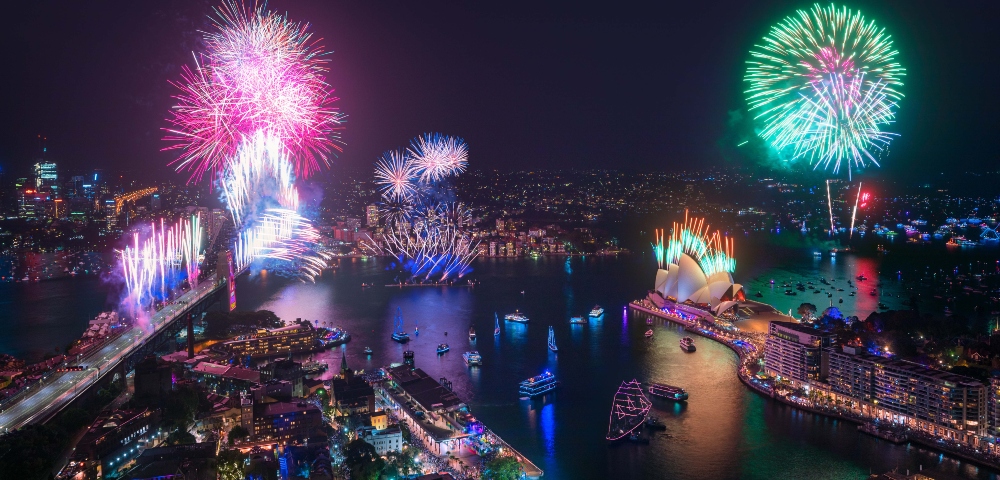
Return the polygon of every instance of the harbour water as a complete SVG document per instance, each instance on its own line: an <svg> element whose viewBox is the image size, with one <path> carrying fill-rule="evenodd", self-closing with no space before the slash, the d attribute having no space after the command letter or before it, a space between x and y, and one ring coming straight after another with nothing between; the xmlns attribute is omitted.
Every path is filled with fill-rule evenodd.
<svg viewBox="0 0 1000 480"><path fill-rule="evenodd" d="M446 377L480 420L540 466L549 478L706 478L729 479L800 478L865 478L870 472L926 470L939 478L996 479L997 474L919 447L894 445L857 432L855 425L801 412L750 392L735 377L735 353L698 336L696 353L684 353L677 345L682 334L678 327L657 322L653 339L644 339L645 317L627 313L623 306L651 288L655 267L638 252L630 256L476 260L472 277L480 281L476 287L383 287L390 275L377 260L348 259L310 285L264 274L254 279L241 278L237 289L238 309L269 309L286 319L303 318L346 328L354 337L349 344L315 355L337 366L343 350L352 369L369 369L401 360L403 349L414 350L416 364L435 378ZM799 281L854 278L860 269L882 271L885 292L901 294L904 288L884 273L896 271L892 257L841 255L813 260L811 252L798 250L762 255L759 248L749 245L738 251L737 282L742 280L750 294L761 289L767 301L786 311L807 300L825 308L826 295L786 296L764 290L770 279ZM653 411L668 427L647 445L608 446L604 443L612 397L621 381L634 379L680 385L691 394L685 405L653 398ZM90 298L73 291L101 288L76 279L65 282L0 285L0 302L19 303L25 288L51 289L51 295L70 301ZM24 320L0 313L0 325L9 333L0 346L0 353L17 353L20 344L44 345L45 333L19 327ZM558 391L532 400L519 399L517 383L546 369L562 381ZM389 339L397 306L402 312L411 341L404 347ZM871 302L866 293L836 305L846 314L865 315L874 308L857 302ZM31 304L50 308L46 314L66 318L83 315L80 308L38 300ZM570 325L570 316L585 315L597 303L607 310L603 319L583 325ZM482 353L484 366L470 369L461 359L462 352L474 349ZM503 321L503 314L519 309L532 319L527 325ZM560 352L554 354L546 346L549 325L553 325ZM501 335L493 337L494 312L501 316ZM440 356L435 353L438 343L449 343L452 350ZM473 345L467 336L470 325L475 327L479 337ZM367 345L374 351L370 359L361 352ZM362 282L378 286L362 289Z"/></svg>

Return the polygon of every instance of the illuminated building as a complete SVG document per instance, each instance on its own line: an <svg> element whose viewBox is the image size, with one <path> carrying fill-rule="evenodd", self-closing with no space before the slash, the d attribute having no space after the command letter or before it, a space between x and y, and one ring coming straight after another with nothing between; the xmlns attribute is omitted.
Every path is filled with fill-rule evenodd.
<svg viewBox="0 0 1000 480"><path fill-rule="evenodd" d="M393 409L400 420L408 425L413 439L421 443L435 455L443 456L457 450L462 445L462 440L474 434L469 427L478 424L462 400L445 386L431 378L423 371L404 364L400 366L388 369L388 380L379 387L378 392L389 408Z"/></svg>
<svg viewBox="0 0 1000 480"><path fill-rule="evenodd" d="M901 360L860 353L849 347L827 349L824 353L824 367L831 392L843 400L854 403L853 408L861 410L863 415L903 424L911 428L958 441L967 442L987 433L987 387L975 379Z"/></svg>
<svg viewBox="0 0 1000 480"><path fill-rule="evenodd" d="M118 410L102 413L91 425L78 444L74 458L79 461L96 463L95 467L104 472L111 472L138 456L146 442L151 439L156 431L159 416L156 410L142 409L140 410Z"/></svg>
<svg viewBox="0 0 1000 480"><path fill-rule="evenodd" d="M993 375L990 379L989 390L987 398L988 432L990 436L996 437L1000 436L1000 377Z"/></svg>
<svg viewBox="0 0 1000 480"><path fill-rule="evenodd" d="M35 185L35 189L41 191L47 191L58 188L57 183L58 179L57 166L56 162L39 162L34 165Z"/></svg>
<svg viewBox="0 0 1000 480"><path fill-rule="evenodd" d="M389 452L398 451L402 449L403 440L401 430L397 427L391 427L380 430L373 427L364 427L359 432L359 437L374 447L378 455L384 455Z"/></svg>
<svg viewBox="0 0 1000 480"><path fill-rule="evenodd" d="M821 371L822 352L823 348L829 347L835 338L832 334L791 322L784 322L772 321L769 326L769 331L765 346L765 371L769 374L789 381L796 386L806 384L811 381L819 380Z"/></svg>
<svg viewBox="0 0 1000 480"><path fill-rule="evenodd" d="M253 405L253 440L304 441L322 426L322 416L319 408L310 403L273 402Z"/></svg>
<svg viewBox="0 0 1000 480"><path fill-rule="evenodd" d="M239 356L251 356L255 358L274 356L278 356L315 351L321 347L318 341L319 332L306 322L272 330L260 329L254 334L222 343L220 348L229 353Z"/></svg>
<svg viewBox="0 0 1000 480"><path fill-rule="evenodd" d="M366 226L371 227L378 227L379 215L378 206L374 204L367 206L366 211Z"/></svg>
<svg viewBox="0 0 1000 480"><path fill-rule="evenodd" d="M375 411L375 395L373 387L361 377L356 376L352 370L347 367L346 358L342 350L342 356L340 376L331 380L331 400L338 415L347 415L371 413Z"/></svg>

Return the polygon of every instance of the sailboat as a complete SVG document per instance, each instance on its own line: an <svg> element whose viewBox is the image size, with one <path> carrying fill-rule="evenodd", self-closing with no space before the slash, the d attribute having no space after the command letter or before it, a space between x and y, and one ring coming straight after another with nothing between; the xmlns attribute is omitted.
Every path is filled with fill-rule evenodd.
<svg viewBox="0 0 1000 480"><path fill-rule="evenodd" d="M415 324L414 335L417 336L419 335L419 329L418 320L415 320Z"/></svg>
<svg viewBox="0 0 1000 480"><path fill-rule="evenodd" d="M495 311L495 324L494 335L499 337L500 333L500 329L498 315Z"/></svg>
<svg viewBox="0 0 1000 480"><path fill-rule="evenodd" d="M612 442L618 441L630 436L641 426L646 419L649 410L652 404L644 394L640 383L636 380L629 382L623 381L614 398L609 423L608 433L606 439Z"/></svg>
<svg viewBox="0 0 1000 480"><path fill-rule="evenodd" d="M392 335L392 339L400 343L404 343L408 342L409 338L408 334L403 330L403 319L401 313L401 309L397 306L397 313L394 320L395 321L394 332Z"/></svg>
<svg viewBox="0 0 1000 480"><path fill-rule="evenodd" d="M554 352L558 352L558 348L555 341L554 331L554 327L550 325L549 329L548 344L548 348Z"/></svg>

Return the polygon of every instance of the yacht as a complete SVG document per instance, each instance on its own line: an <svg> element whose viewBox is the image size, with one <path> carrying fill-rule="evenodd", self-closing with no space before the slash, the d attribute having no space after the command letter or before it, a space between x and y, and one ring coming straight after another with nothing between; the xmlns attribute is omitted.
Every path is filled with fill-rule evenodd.
<svg viewBox="0 0 1000 480"><path fill-rule="evenodd" d="M650 395L666 399L678 401L685 401L690 397L684 389L670 385L655 383L650 383L647 390Z"/></svg>
<svg viewBox="0 0 1000 480"><path fill-rule="evenodd" d="M526 323L530 320L527 316L517 310L515 312L505 315L505 320L520 323Z"/></svg>
<svg viewBox="0 0 1000 480"><path fill-rule="evenodd" d="M476 339L476 334L475 330L473 326L470 326L469 333L469 337L470 341L475 341Z"/></svg>
<svg viewBox="0 0 1000 480"><path fill-rule="evenodd" d="M372 349L369 347L365 347L365 350L364 348L363 353L367 356L371 356L373 353Z"/></svg>
<svg viewBox="0 0 1000 480"><path fill-rule="evenodd" d="M465 362L468 366L482 366L482 358L478 351L472 351L463 353L463 358Z"/></svg>
<svg viewBox="0 0 1000 480"><path fill-rule="evenodd" d="M598 318L604 315L604 309L598 305L594 305L596 306L590 311L589 316L593 318Z"/></svg>
<svg viewBox="0 0 1000 480"><path fill-rule="evenodd" d="M685 336L680 340L679 344L682 349L688 352L694 352L696 349L692 338Z"/></svg>
<svg viewBox="0 0 1000 480"><path fill-rule="evenodd" d="M580 316L575 316L570 318L570 323L573 324L585 324L588 322L587 321L584 317Z"/></svg>
<svg viewBox="0 0 1000 480"><path fill-rule="evenodd" d="M437 346L437 354L441 354L445 353L450 350L450 346L446 343L442 343Z"/></svg>
<svg viewBox="0 0 1000 480"><path fill-rule="evenodd" d="M397 307L397 314L394 320L395 322L395 326L394 331L392 335L392 339L400 343L405 343L409 341L409 337L407 333L403 330L403 320L400 309L401 308Z"/></svg>
<svg viewBox="0 0 1000 480"><path fill-rule="evenodd" d="M519 387L519 394L531 398L544 394L555 389L559 384L555 377L548 371L539 375L520 382Z"/></svg>
<svg viewBox="0 0 1000 480"><path fill-rule="evenodd" d="M653 336L653 331L652 329L648 329L644 334L645 337L648 338L652 338Z"/></svg>

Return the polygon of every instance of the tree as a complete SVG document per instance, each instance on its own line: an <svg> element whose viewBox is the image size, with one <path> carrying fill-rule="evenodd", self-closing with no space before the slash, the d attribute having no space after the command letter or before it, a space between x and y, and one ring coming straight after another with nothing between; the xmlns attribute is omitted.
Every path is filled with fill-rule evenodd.
<svg viewBox="0 0 1000 480"><path fill-rule="evenodd" d="M809 303L803 303L798 307L797 314L805 321L813 320L817 311L816 305Z"/></svg>
<svg viewBox="0 0 1000 480"><path fill-rule="evenodd" d="M415 451L411 448L406 448L400 451L388 452L386 456L388 460L386 470L389 477L396 478L406 476L412 473L419 473L415 459Z"/></svg>
<svg viewBox="0 0 1000 480"><path fill-rule="evenodd" d="M519 462L514 457L508 456L503 457L498 457L486 463L481 477L485 480L516 480L520 479L523 471Z"/></svg>
<svg viewBox="0 0 1000 480"><path fill-rule="evenodd" d="M196 438L190 433L185 430L178 429L168 435L166 442L168 445L172 445L187 444L196 443Z"/></svg>
<svg viewBox="0 0 1000 480"><path fill-rule="evenodd" d="M230 445L239 440L242 440L249 437L249 431L240 425L236 425L229 431L228 436L228 441Z"/></svg>
<svg viewBox="0 0 1000 480"><path fill-rule="evenodd" d="M217 459L219 478L221 480L244 480L244 465L245 455L236 450L224 450L219 452Z"/></svg>
<svg viewBox="0 0 1000 480"><path fill-rule="evenodd" d="M358 439L350 442L344 447L343 452L345 458L344 463L350 470L352 480L378 480L386 465L373 446L362 440Z"/></svg>

